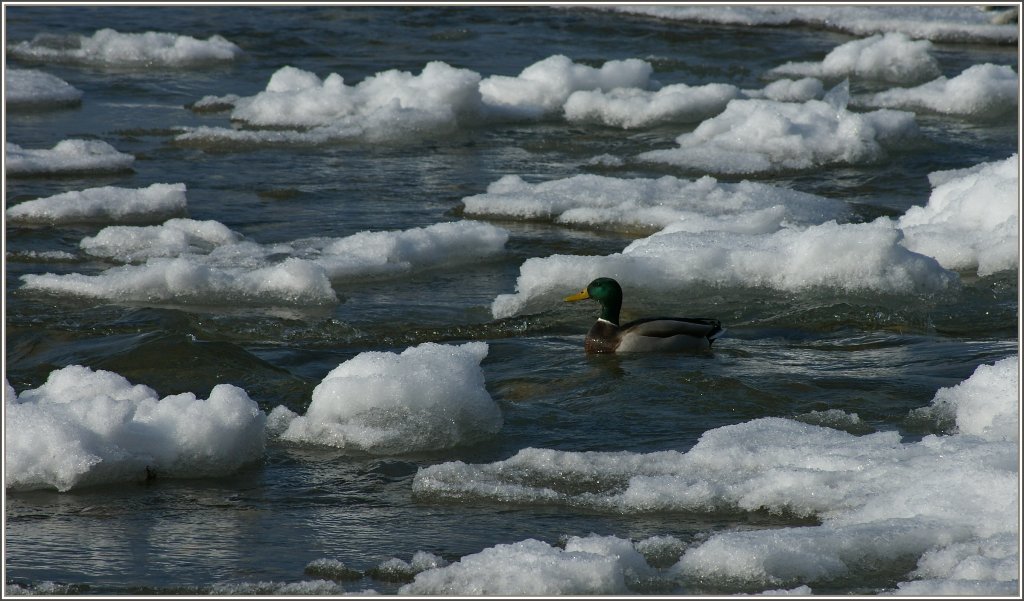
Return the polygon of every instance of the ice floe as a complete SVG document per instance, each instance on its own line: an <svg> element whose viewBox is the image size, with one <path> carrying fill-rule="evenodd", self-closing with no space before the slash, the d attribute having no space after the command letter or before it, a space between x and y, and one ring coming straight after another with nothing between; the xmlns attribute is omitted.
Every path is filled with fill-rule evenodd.
<svg viewBox="0 0 1024 601"><path fill-rule="evenodd" d="M262 244L249 240L216 221L172 219L158 226L110 226L79 243L87 254L125 263L145 262L114 267L98 274L30 274L22 276L23 289L60 294L125 301L209 305L240 303L244 305L324 305L338 302L330 281L364 278L393 277L419 270L460 265L491 256L503 250L509 232L489 224L467 220L396 231L366 231L339 238L326 237L302 239L286 243Z"/></svg>
<svg viewBox="0 0 1024 601"><path fill-rule="evenodd" d="M569 122L588 122L629 129L647 127L656 124L679 122L699 122L722 112L729 101L739 96L739 89L729 84L711 84L692 86L680 83L666 86L656 91L649 91L634 87L619 87L606 92L597 89L575 91L564 103L564 115Z"/></svg>
<svg viewBox="0 0 1024 601"><path fill-rule="evenodd" d="M5 81L5 91L4 98L7 109L38 109L69 106L80 104L83 92L67 82L53 75L35 69L7 69L4 75Z"/></svg>
<svg viewBox="0 0 1024 601"><path fill-rule="evenodd" d="M712 174L754 174L807 169L833 165L874 163L886 157L888 148L898 147L918 137L919 130L913 113L886 109L865 113L855 113L846 109L848 94L840 85L821 100L810 100L804 103L779 102L762 99L738 99L730 102L723 113L701 123L694 131L680 135L676 140L678 148L648 151L637 156L642 161L664 163Z"/></svg>
<svg viewBox="0 0 1024 601"><path fill-rule="evenodd" d="M187 392L160 398L149 386L135 385L116 373L73 365L52 372L44 385L17 394L5 380L5 487L18 490L48 488L64 491L85 485L143 480L154 477L194 478L225 475L263 457L266 416L241 388L225 384L215 386L206 400Z"/></svg>
<svg viewBox="0 0 1024 601"><path fill-rule="evenodd" d="M743 90L744 97L753 98L760 98L782 102L806 102L810 100L823 98L825 91L822 81L813 77L805 77L796 80L784 78L772 82L760 90Z"/></svg>
<svg viewBox="0 0 1024 601"><path fill-rule="evenodd" d="M406 453L440 449L477 441L499 431L503 422L501 411L484 386L484 376L479 364L488 354L488 344L481 342L472 342L457 346L426 343L407 349L400 354L378 351L364 352L341 364L329 373L314 390L312 400L305 414L300 417L281 405L273 410L270 419L283 440L327 446L378 454Z"/></svg>
<svg viewBox="0 0 1024 601"><path fill-rule="evenodd" d="M9 223L64 224L69 223L132 223L161 221L171 216L184 214L187 208L186 185L182 183L174 184L157 183L141 189L130 189L107 186L63 193L48 197L26 201L9 207L6 211L6 218Z"/></svg>
<svg viewBox="0 0 1024 601"><path fill-rule="evenodd" d="M197 39L190 36L161 32L123 33L105 27L90 36L78 35L60 36L49 34L39 34L31 40L10 44L7 49L9 55L22 60L55 63L67 63L111 67L191 67L234 60L242 54L241 48L219 35L214 35L205 40Z"/></svg>
<svg viewBox="0 0 1024 601"><path fill-rule="evenodd" d="M975 6L958 5L909 6L887 5L882 6L818 5L725 6L708 4L701 6L659 6L625 5L610 7L606 9L666 19L747 26L769 26L802 25L863 36L889 32L902 32L912 37L942 42L971 43L975 42L1013 44L1019 39L1019 29L1016 25L1019 8L1010 6L1009 10L992 12L981 11Z"/></svg>
<svg viewBox="0 0 1024 601"><path fill-rule="evenodd" d="M790 62L775 68L765 74L769 77L810 77L826 79L860 78L903 83L911 83L931 79L940 75L938 61L931 55L932 43L927 40L913 40L904 33L888 33L842 44L827 54L821 62Z"/></svg>
<svg viewBox="0 0 1024 601"><path fill-rule="evenodd" d="M962 384L937 391L931 406L937 412L955 412L956 430L947 435L930 435L917 442L904 442L895 430L861 436L772 416L710 430L687 452L572 452L526 448L506 460L473 466L456 460L419 469L412 488L420 500L483 500L521 504L556 504L629 515L670 511L699 512L762 511L817 518L821 525L718 533L685 549L675 564L662 575L678 583L736 587L807 587L888 565L908 557L917 559L917 567L904 575L898 591L913 594L1011 594L1017 590L1017 536L1019 505L1017 386L1020 358L1014 356L980 367ZM511 593L622 593L623 564L646 568L629 550L629 541L618 539L592 557L577 558L567 544L563 551L533 540L490 548L440 569L422 572L404 592L479 594L484 586ZM535 591L504 577L508 567L484 575L483 566L491 563L572 567L556 578L538 578ZM602 582L602 591L557 588L584 558L602 568L587 581Z"/></svg>
<svg viewBox="0 0 1024 601"><path fill-rule="evenodd" d="M638 59L613 60L605 62L601 67L592 67L574 62L564 55L554 55L531 65L522 70L518 77L494 75L481 80L479 87L483 101L489 109L507 118L540 118L546 115L560 113L572 94L578 91L594 91L607 92L620 88L645 88L649 86L653 67L645 61Z"/></svg>
<svg viewBox="0 0 1024 601"><path fill-rule="evenodd" d="M1018 104L1019 80L1018 75L1011 66L986 63L969 67L953 78L942 76L920 86L909 88L895 88L873 94L857 97L853 102L864 106L903 109L977 118L993 118L1017 111Z"/></svg>
<svg viewBox="0 0 1024 601"><path fill-rule="evenodd" d="M1019 211L1020 195L1018 154L1004 160L981 164L968 169L933 173L930 178L933 186L927 205L911 207L896 223L905 234L902 244L913 251L934 257L946 268L960 270L976 269L979 275L988 275L999 271L1019 268Z"/></svg>
<svg viewBox="0 0 1024 601"><path fill-rule="evenodd" d="M605 256L554 255L527 259L521 266L515 293L499 295L491 305L495 318L508 317L548 306L569 291L580 289L595 277L615 277L626 289L670 291L697 285L704 287L766 287L779 290L802 290L818 287L849 291L864 291L892 294L926 294L945 290L959 284L957 276L943 268L932 258L908 250L899 244L903 235L889 218L880 218L870 223L842 224L832 221L804 228L785 228L769 234L746 234L724 231L689 232L685 231L666 231L634 241L621 252Z"/></svg>
<svg viewBox="0 0 1024 601"><path fill-rule="evenodd" d="M670 225L674 231L727 231L745 233L770 233L786 225L808 225L845 217L848 213L847 205L840 201L756 182L722 183L710 176L689 180L666 176L656 179L625 179L594 175L582 175L532 184L515 175L508 175L489 185L485 193L463 198L466 214L521 219L552 220L559 223L618 230L658 231Z"/></svg>
<svg viewBox="0 0 1024 601"><path fill-rule="evenodd" d="M130 170L135 159L132 155L119 152L111 145L101 140L89 140L69 139L58 142L52 149L27 149L10 142L6 142L6 160L5 169L7 175L50 175L68 173L116 172Z"/></svg>

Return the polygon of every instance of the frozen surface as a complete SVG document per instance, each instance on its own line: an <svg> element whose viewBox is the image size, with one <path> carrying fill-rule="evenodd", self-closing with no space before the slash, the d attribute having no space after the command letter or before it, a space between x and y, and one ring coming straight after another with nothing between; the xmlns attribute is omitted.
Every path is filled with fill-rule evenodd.
<svg viewBox="0 0 1024 601"><path fill-rule="evenodd" d="M1019 265L1019 157L1015 154L1005 160L983 164L964 170L932 174L933 189L927 205L911 207L897 222L905 234L903 245L914 251L934 257L946 268L960 270L977 269L978 275L986 275L1003 270L1017 269Z"/></svg>
<svg viewBox="0 0 1024 601"><path fill-rule="evenodd" d="M768 77L784 76L811 77L828 79L859 78L903 83L928 80L940 75L938 62L930 53L933 46L929 40L912 40L908 35L901 33L887 33L845 43L828 53L821 62L789 62L766 73Z"/></svg>
<svg viewBox="0 0 1024 601"><path fill-rule="evenodd" d="M86 140L68 139L57 143L52 149L27 149L10 142L6 142L6 175L49 175L67 173L96 172L114 172L130 170L135 159L132 155L121 153L108 143L98 140Z"/></svg>
<svg viewBox="0 0 1024 601"><path fill-rule="evenodd" d="M1012 67L1004 65L981 64L969 67L953 78L942 76L920 86L909 88L895 88L856 99L857 103L872 107L882 107L932 112L974 118L993 118L1018 109L1019 77Z"/></svg>
<svg viewBox="0 0 1024 601"><path fill-rule="evenodd" d="M23 60L53 63L69 63L108 67L189 67L235 60L243 53L239 47L221 36L215 35L203 40L184 35L152 31L141 33L123 33L107 28L96 31L92 36L72 35L65 37L42 33L29 41L22 41L10 45L7 50L13 56Z"/></svg>
<svg viewBox="0 0 1024 601"><path fill-rule="evenodd" d="M956 431L948 435L930 435L918 442L902 442L898 432L881 432L860 436L782 418L769 417L710 430L688 452L568 452L530 448L493 464L471 465L457 461L421 468L414 479L414 493L430 499L486 499L492 502L566 505L616 513L765 511L817 518L821 525L720 533L687 548L665 576L685 584L691 582L793 588L841 578L852 571L879 571L906 557L917 557L917 568L899 577L901 592L937 594L947 591L1012 594L1016 589L1019 500L1017 395L1019 358L1015 356L981 367L961 385L939 390L932 404L934 411L955 413ZM409 592L478 592L478 587L501 582L507 570L496 570L498 576L470 572L480 562L514 564L513 557L553 564L570 559L534 540L510 545L499 545L444 568L420 574ZM600 582L604 593L622 592L613 567L610 576ZM539 581L555 588L558 578L545 576ZM628 551L613 555L632 564Z"/></svg>
<svg viewBox="0 0 1024 601"><path fill-rule="evenodd" d="M455 266L487 257L503 250L509 232L485 223L472 221L446 222L409 230L361 232L342 238L315 238L265 245L247 239L218 222L174 218L158 226L110 226L79 243L86 253L130 265L114 267L95 275L79 274L29 274L22 277L25 289L60 294L134 302L162 302L210 305L239 303L246 305L329 305L338 301L331 280L391 277L426 269Z"/></svg>
<svg viewBox="0 0 1024 601"><path fill-rule="evenodd" d="M62 79L42 71L31 69L7 69L5 73L5 87L4 96L7 109L25 108L34 109L77 105L81 102L82 92Z"/></svg>
<svg viewBox="0 0 1024 601"><path fill-rule="evenodd" d="M480 363L488 354L488 344L481 342L471 342L458 346L427 343L409 348L399 354L379 351L364 352L338 366L314 389L311 403L305 415L297 417L285 407L277 407L270 416L276 428L288 423L280 438L294 442L329 446L378 454L406 453L446 448L479 440L500 431L503 421L500 409L487 392Z"/></svg>
<svg viewBox="0 0 1024 601"><path fill-rule="evenodd" d="M918 136L918 127L913 113L884 109L866 113L854 113L846 109L847 96L841 85L822 100L810 100L804 103L779 102L765 99L738 99L730 102L723 113L701 123L693 132L677 137L678 148L648 151L639 155L639 160L669 164L714 174L752 174L809 169L824 166L873 163L885 158L889 147L897 147Z"/></svg>
<svg viewBox="0 0 1024 601"><path fill-rule="evenodd" d="M666 176L656 179L625 179L593 175L582 175L532 184L515 175L508 175L489 185L486 193L463 198L466 214L507 217L534 220L553 220L559 223L604 229L655 231L671 226L675 231L727 231L745 233L766 233L776 231L784 224L815 224L844 217L848 211L845 203L818 196L755 182L722 183L707 175L695 181Z"/></svg>
<svg viewBox="0 0 1024 601"><path fill-rule="evenodd" d="M494 317L507 317L549 306L567 293L578 290L597 277L614 277L627 289L652 290L665 293L693 286L738 287L762 287L790 291L821 287L847 291L867 291L896 294L932 293L958 285L957 275L943 269L933 258L909 251L900 245L901 233L889 218L880 218L871 223L841 224L832 221L802 229L786 228L767 234L747 234L723 231L690 232L669 230L633 242L621 252L605 256L554 255L527 259L520 268L515 294L499 295L491 305Z"/></svg>
<svg viewBox="0 0 1024 601"><path fill-rule="evenodd" d="M1015 20L1008 20L1008 16L1017 17L1016 7L1008 12L983 12L972 6L899 6L895 5L875 6L790 6L774 4L770 6L738 6L716 5L694 6L644 6L640 5L618 6L609 9L622 12L646 15L665 19L747 26L760 26L804 25L860 35L869 35L888 32L903 32L913 37L945 42L959 42L1016 43L1020 35Z"/></svg>
<svg viewBox="0 0 1024 601"><path fill-rule="evenodd" d="M6 209L7 222L49 224L84 223L146 222L164 219L170 216L185 213L187 205L186 184L153 184L146 188L130 189L107 186L63 193L48 197L23 202Z"/></svg>
<svg viewBox="0 0 1024 601"><path fill-rule="evenodd" d="M162 398L145 385L134 385L116 373L73 365L52 372L43 386L16 394L5 381L5 487L18 490L49 488L65 491L89 484L138 481L153 477L195 478L225 475L263 457L265 415L242 389L225 384L215 386L206 400L187 392Z"/></svg>

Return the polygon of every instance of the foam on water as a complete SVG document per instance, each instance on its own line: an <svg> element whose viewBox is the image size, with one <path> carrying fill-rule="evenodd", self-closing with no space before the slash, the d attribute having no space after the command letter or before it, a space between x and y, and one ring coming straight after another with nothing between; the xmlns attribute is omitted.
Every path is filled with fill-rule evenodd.
<svg viewBox="0 0 1024 601"><path fill-rule="evenodd" d="M113 29L106 28L97 31L91 36L75 35L64 37L41 34L29 41L23 41L8 46L7 52L21 60L54 63L69 63L111 67L189 67L212 63L232 61L241 55L242 51L237 45L218 35L202 40L183 35L151 31L142 33L121 33Z"/></svg>
<svg viewBox="0 0 1024 601"><path fill-rule="evenodd" d="M362 353L333 369L314 390L306 415L298 416L283 406L276 407L271 414L271 421L283 440L382 454L406 453L446 448L479 440L500 431L503 421L500 409L487 392L480 363L488 353L488 344L481 342L472 342L457 346L428 343L409 348L399 354L377 351Z"/></svg>
<svg viewBox="0 0 1024 601"><path fill-rule="evenodd" d="M7 175L50 175L66 173L95 172L114 172L130 170L135 159L132 155L118 152L112 145L100 140L84 140L70 139L59 142L51 149L27 149L10 142L6 142L6 162L5 167Z"/></svg>
<svg viewBox="0 0 1024 601"><path fill-rule="evenodd" d="M649 151L637 156L642 161L665 163L715 174L752 174L805 169L831 165L873 163L887 156L886 148L899 145L919 135L914 113L884 109L866 113L854 113L846 110L847 95L841 87L829 93L824 100L812 100L802 103L779 102L762 99L738 99L730 102L722 114L702 122L694 131L677 137L678 148Z"/></svg>
<svg viewBox="0 0 1024 601"><path fill-rule="evenodd" d="M266 245L249 240L218 222L172 219L159 226L111 226L79 242L85 253L125 263L145 262L115 267L98 274L28 274L21 277L25 290L134 302L165 302L208 305L240 303L246 305L324 305L338 302L330 281L376 277L392 277L420 270L465 264L501 252L508 238L508 231L488 224L467 220L396 231L360 232L343 238L313 238Z"/></svg>
<svg viewBox="0 0 1024 601"><path fill-rule="evenodd" d="M38 223L42 224L147 222L165 219L170 216L184 214L187 207L186 184L158 184L139 189L130 189L106 186L62 193L49 197L26 201L10 207L6 211L6 217L9 223Z"/></svg>
<svg viewBox="0 0 1024 601"><path fill-rule="evenodd" d="M893 108L932 112L974 118L992 118L1017 110L1018 103L1019 77L1011 66L988 64L970 66L954 78L939 77L930 82L911 88L896 88L857 98L856 103L863 106Z"/></svg>
<svg viewBox="0 0 1024 601"><path fill-rule="evenodd" d="M528 448L501 462L473 466L457 461L419 469L412 488L422 498L567 505L617 513L766 511L820 519L821 525L719 533L689 547L661 577L686 584L775 587L813 586L842 578L853 572L875 572L905 557L917 558L917 568L902 576L904 592L978 594L995 591L1011 595L1017 588L1016 536L1019 512L1017 385L1020 358L1015 356L981 367L965 382L937 392L932 409L956 413L956 430L948 435L930 435L918 442L902 442L898 432L880 432L861 436L772 416L710 430L688 452L568 452ZM499 545L446 567L421 573L407 592L474 593L517 573L509 565L572 563L576 559L535 540ZM588 581L601 584L603 594L622 592L618 562L634 560L621 540L615 552L603 551L603 580L593 576ZM558 576L539 578L538 592L552 593L569 570L561 569Z"/></svg>
<svg viewBox="0 0 1024 601"><path fill-rule="evenodd" d="M768 233L778 230L785 224L815 224L845 217L848 212L846 203L757 182L721 183L709 175L694 181L667 176L656 179L625 179L593 175L582 175L532 184L515 175L508 175L489 185L485 193L464 198L465 214L551 220L561 223L606 229L644 230L655 231L670 226L676 231L726 231L746 233Z"/></svg>
<svg viewBox="0 0 1024 601"><path fill-rule="evenodd" d="M770 6L653 6L631 5L609 7L608 10L651 16L664 19L751 26L804 25L859 35L869 35L888 32L903 32L914 38L930 39L934 41L968 43L976 42L1013 44L1018 41L1019 31L1016 25L1017 9L993 13L980 11L974 6L894 6L791 6L774 4Z"/></svg>
<svg viewBox="0 0 1024 601"><path fill-rule="evenodd" d="M976 269L979 275L988 275L1003 270L1017 269L1019 265L1019 157L1015 154L1005 160L981 164L965 170L932 174L933 189L926 206L911 207L896 223L905 234L904 246L914 251L934 257L946 268L960 270Z"/></svg>
<svg viewBox="0 0 1024 601"><path fill-rule="evenodd" d="M81 101L83 92L60 78L38 70L28 69L7 69L5 73L5 89L4 98L7 109L29 108L36 109L78 105Z"/></svg>
<svg viewBox="0 0 1024 601"><path fill-rule="evenodd" d="M633 242L621 252L605 256L554 255L527 259L520 268L515 294L500 295L491 303L494 317L507 317L538 309L555 302L569 291L578 290L597 277L614 277L627 289L671 292L694 286L766 287L792 291L821 287L849 291L869 291L892 294L925 294L945 290L959 284L957 276L941 267L934 259L908 250L899 244L902 234L889 218L880 218L871 223L841 224L831 221L802 229L786 228L767 234L746 234L723 231L693 232L668 230Z"/></svg>
<svg viewBox="0 0 1024 601"><path fill-rule="evenodd" d="M215 386L206 400L187 392L162 398L145 385L134 385L116 373L74 365L52 372L44 385L17 395L5 379L5 487L16 490L51 488L63 491L90 484L144 480L152 476L190 478L225 475L263 457L265 415L241 388L225 384Z"/></svg>
<svg viewBox="0 0 1024 601"><path fill-rule="evenodd" d="M933 46L929 40L912 40L908 35L901 33L887 33L845 43L828 53L821 62L790 62L770 70L766 75L770 77L784 76L811 77L829 79L840 79L851 77L901 83L922 81L940 76L938 62L930 53Z"/></svg>

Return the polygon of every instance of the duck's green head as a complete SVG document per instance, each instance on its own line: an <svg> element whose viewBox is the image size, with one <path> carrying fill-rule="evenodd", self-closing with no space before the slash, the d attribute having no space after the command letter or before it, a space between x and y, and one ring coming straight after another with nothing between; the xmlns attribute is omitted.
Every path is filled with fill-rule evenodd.
<svg viewBox="0 0 1024 601"><path fill-rule="evenodd" d="M593 299L599 301L602 307L601 318L618 325L622 299L622 290L618 282L610 278L596 278L585 289L578 293L565 298L565 301L572 302L587 299Z"/></svg>

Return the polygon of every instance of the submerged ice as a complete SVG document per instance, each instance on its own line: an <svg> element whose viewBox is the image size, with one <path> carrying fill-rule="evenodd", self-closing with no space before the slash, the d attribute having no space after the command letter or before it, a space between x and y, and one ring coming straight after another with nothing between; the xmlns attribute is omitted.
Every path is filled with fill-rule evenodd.
<svg viewBox="0 0 1024 601"><path fill-rule="evenodd" d="M872 571L906 556L917 558L917 568L904 575L898 589L909 593L1006 594L1017 590L1015 553L1019 511L1017 386L1018 356L980 367L962 384L936 392L930 411L955 415L955 429L947 435L930 435L918 442L903 442L897 432L879 432L862 436L782 418L769 417L710 430L688 452L569 452L529 448L494 464L471 465L458 461L421 468L414 479L414 491L420 499L480 499L521 504L557 504L615 513L766 511L817 518L821 525L719 533L682 551L676 564L658 577L680 582L768 588L816 585L845 577L852 572ZM572 565L568 547L561 552L535 540L510 545L500 545L444 567L421 573L405 592L475 594L485 591L519 594L563 592L555 578L529 585L475 568L483 561L506 564L513 553L556 565ZM622 593L622 575L651 568L630 553L631 541L620 539L600 553L610 574L605 594Z"/></svg>
<svg viewBox="0 0 1024 601"><path fill-rule="evenodd" d="M501 411L484 386L484 376L479 364L488 354L488 344L481 342L471 342L458 346L425 343L408 349L399 354L379 351L364 352L343 363L329 373L313 391L312 401L304 415L298 416L285 407L275 408L270 417L282 440L328 446L377 454L395 454L440 449L477 441L499 431L503 422Z"/></svg>

